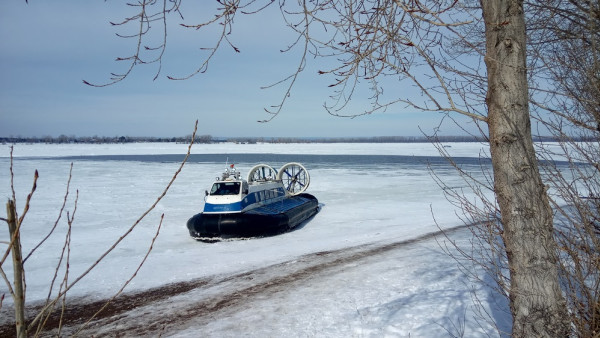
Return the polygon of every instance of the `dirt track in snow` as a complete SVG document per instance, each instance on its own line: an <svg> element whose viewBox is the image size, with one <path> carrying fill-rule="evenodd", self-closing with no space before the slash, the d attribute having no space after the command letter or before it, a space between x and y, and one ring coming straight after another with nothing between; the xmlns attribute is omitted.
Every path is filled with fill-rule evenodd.
<svg viewBox="0 0 600 338"><path fill-rule="evenodd" d="M263 298L294 289L294 285L301 285L310 279L310 283L318 283L319 277L335 274L365 259L399 250L411 244L431 239L443 233L437 232L411 239L389 244L371 244L331 251L324 251L305 255L293 260L233 275L215 276L167 285L135 293L130 293L119 296L97 315L94 320L85 326L79 336L159 336L161 332L172 332L186 328L190 322L197 326L214 321L241 308L247 308L253 300ZM91 302L72 299L64 313L61 335L71 336L95 313L106 304L106 300ZM60 312L56 310L45 325L42 336L56 336L60 320ZM0 337L14 336L14 325L4 324L0 326ZM39 306L28 307L28 316L30 320L39 310ZM2 316L12 315L12 310L5 307L1 311ZM444 231L449 234L463 228L462 226Z"/></svg>

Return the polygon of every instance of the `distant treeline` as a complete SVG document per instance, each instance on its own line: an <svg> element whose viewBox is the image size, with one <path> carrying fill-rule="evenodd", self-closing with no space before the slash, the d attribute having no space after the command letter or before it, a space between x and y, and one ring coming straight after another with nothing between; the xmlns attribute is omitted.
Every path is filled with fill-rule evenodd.
<svg viewBox="0 0 600 338"><path fill-rule="evenodd" d="M246 143L415 143L430 142L432 139L422 136L379 136L375 137L308 137L304 138L292 137L234 137L226 139L227 142ZM471 136L446 136L436 138L442 142L474 142L485 141L485 139Z"/></svg>
<svg viewBox="0 0 600 338"><path fill-rule="evenodd" d="M169 142L188 143L191 139L191 135L183 137L130 137L126 136L110 137L101 136L83 137L61 135L57 137L48 136L38 137L0 137L0 143L37 143L60 144L70 143L74 144L78 143L87 144L126 143L157 142ZM213 138L209 135L200 135L195 138L195 143L213 143Z"/></svg>
<svg viewBox="0 0 600 338"><path fill-rule="evenodd" d="M201 135L195 137L195 143L216 143L229 142L250 144L259 143L418 143L435 141L442 142L485 142L488 140L483 137L465 136L440 136L433 138L422 136L389 136L367 137L258 137L214 137L210 135ZM0 143L4 144L21 143L37 143L60 144L70 143L73 144L80 143L85 144L118 143L161 142L182 143L189 143L191 139L191 135L180 137L130 137L126 136L110 137L101 137L97 136L87 137L81 137L61 135L57 137L48 136L40 137L0 137ZM535 137L534 141L539 142L558 141L555 137ZM578 141L598 141L582 139Z"/></svg>

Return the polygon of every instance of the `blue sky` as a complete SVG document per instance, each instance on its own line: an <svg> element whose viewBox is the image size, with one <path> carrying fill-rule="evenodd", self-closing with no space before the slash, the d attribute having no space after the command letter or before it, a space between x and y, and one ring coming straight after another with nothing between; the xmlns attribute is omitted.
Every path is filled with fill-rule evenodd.
<svg viewBox="0 0 600 338"><path fill-rule="evenodd" d="M156 66L137 67L128 79L109 87L97 88L84 85L83 79L95 83L108 82L111 72L122 71L124 65L114 61L116 57L128 56L135 42L116 37L117 29L109 24L131 14L123 2L99 1L36 1L13 0L0 2L0 136L57 136L62 134L80 136L183 136L191 133L195 120L199 120L199 134L209 134L214 136L319 137L420 136L422 130L429 134L441 123L443 114L415 112L401 105L392 106L385 111L351 119L330 116L322 106L332 92L327 86L334 80L316 74L323 61L312 60L298 80L282 112L269 123L257 123L269 117L263 109L280 102L287 87L260 88L276 82L293 72L299 61L297 53L280 53L294 39L282 22L278 11L237 19L231 39L242 52L236 53L226 46L217 53L207 72L184 81L167 80L166 75L184 76L194 71L199 65L202 55L200 48L210 46L216 35L214 31L192 32L175 27L182 20L172 15L173 25L169 31L169 45L160 77L153 82ZM362 112L369 104L366 93L355 97L347 114ZM441 125L442 135L461 135L465 133L447 119ZM411 90L393 82L384 89L391 92ZM473 123L454 115L466 129L473 130ZM186 22L195 23L184 12Z"/></svg>

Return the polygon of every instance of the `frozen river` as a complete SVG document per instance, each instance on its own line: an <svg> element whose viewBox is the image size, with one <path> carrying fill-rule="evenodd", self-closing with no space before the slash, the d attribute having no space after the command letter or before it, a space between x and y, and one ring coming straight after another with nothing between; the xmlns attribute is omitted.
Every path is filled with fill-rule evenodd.
<svg viewBox="0 0 600 338"><path fill-rule="evenodd" d="M201 331L207 336L236 336L242 333L258 336L409 336L437 336L454 323L465 322L473 336L495 333L489 326L477 324L473 317L469 282L458 270L454 261L443 253L435 239L426 235L462 225L455 208L445 198L442 190L431 176L430 168L452 189L465 188L464 182L431 144L202 144L193 146L192 155L168 193L156 207L98 267L71 291L71 297L82 297L89 302L109 297L131 276L147 251L163 213L164 220L151 254L125 292L140 292L173 284L225 279L250 273L268 280L292 274L288 265L298 261L300 270L312 264L327 264L322 253L350 251L406 243L367 261L354 260L348 268L323 276L317 270L318 282L287 283L285 288L271 290L282 297L247 300L261 309L256 315L260 322L271 321L269 326L252 326L253 312L241 307L230 315L195 321L193 316L183 323L167 326L166 335L189 336ZM123 145L15 145L14 169L18 208L22 208L36 168L40 177L23 228L23 251L27 254L55 223L64 198L71 162L73 169L66 209L72 214L77 193L77 203L71 241L69 281L84 271L154 203L177 169L187 150L184 144L127 144ZM188 218L202 210L204 191L230 162L244 175L254 164L265 163L277 168L291 161L303 163L312 177L308 191L319 199L322 209L316 216L297 230L273 237L208 244L194 241L188 235L185 225ZM52 278L67 229L64 214L54 235L26 261L28 302L40 301L48 295L48 280ZM210 289L200 288L176 302L172 296L162 304L150 304L172 314L177 305L197 302L233 291L236 286L218 283ZM480 155L485 146L475 143L464 143L446 148L464 170L480 172ZM0 156L0 184L6 196L10 196L9 153L7 145ZM468 243L468 231L454 233L463 243ZM140 326L152 317L137 316ZM318 306L310 308L309 294ZM7 238L6 229L1 229L1 238ZM439 296L431 297L434 289Z"/></svg>

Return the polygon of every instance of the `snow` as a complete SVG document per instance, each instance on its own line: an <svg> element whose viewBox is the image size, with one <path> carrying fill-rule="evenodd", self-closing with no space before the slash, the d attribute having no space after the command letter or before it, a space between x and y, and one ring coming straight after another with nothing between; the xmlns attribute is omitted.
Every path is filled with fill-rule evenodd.
<svg viewBox="0 0 600 338"><path fill-rule="evenodd" d="M481 317L480 312L490 313L503 329L510 328L510 317L503 302L486 287L471 281L441 247L450 240L442 235L427 237L441 228L452 229L462 225L455 207L448 202L425 166L381 169L325 166L309 169L311 180L309 192L318 198L323 210L298 230L272 237L205 244L189 238L185 224L188 218L201 211L204 191L224 168L224 163L191 163L186 165L169 192L123 242L71 291L69 297L93 300L110 297L134 272L148 249L163 213L164 218L160 232L149 258L124 292L136 292L175 283L212 281L194 290L131 312L128 325L143 325L149 321L175 316L185 309L193 309L204 300L223 297L245 288L267 285L273 280L284 279L317 263L317 267L309 276L283 283L212 314L165 326L163 336L241 336L320 336L324 337L435 336L498 336L496 329ZM55 222L65 195L70 163L74 163L66 209L72 216L77 191L78 195L70 252L69 282L84 271L152 205L180 165L172 162L102 161L60 158L67 156L146 154L185 154L188 145L171 143L134 144L64 145L36 144L14 146L14 176L18 210L22 210L36 168L40 176L22 231L22 245L26 254L48 232ZM440 156L432 144L194 144L193 154L360 154ZM47 298L49 281L54 274L67 229L64 213L56 233L26 262L28 303ZM478 157L486 148L480 143L452 143L447 149L455 157ZM3 144L0 156L0 183L5 196L10 198L9 147ZM464 183L453 171L443 168L440 172L448 186L463 187ZM469 247L470 231L460 228L448 236L462 246ZM395 243L402 244L380 253L364 255L371 248L384 248ZM341 263L328 266L327 259L329 252L335 252ZM109 334L118 327L114 324L102 328ZM1 242L8 237L6 229L0 229ZM12 303L7 294L2 312ZM3 284L0 293L8 293Z"/></svg>
<svg viewBox="0 0 600 338"><path fill-rule="evenodd" d="M432 143L336 143L326 144L304 143L263 143L249 144L223 142L225 143L201 144L194 144L191 154L261 153L289 154L366 154L399 155L439 156L439 152ZM79 144L20 144L14 151L13 157L79 156L84 155L169 154L183 154L187 152L188 144L167 142L165 143ZM475 142L448 143L446 148L452 156L477 156L482 151L486 149L487 145ZM9 156L8 145L2 145L7 149L0 154L0 158Z"/></svg>

